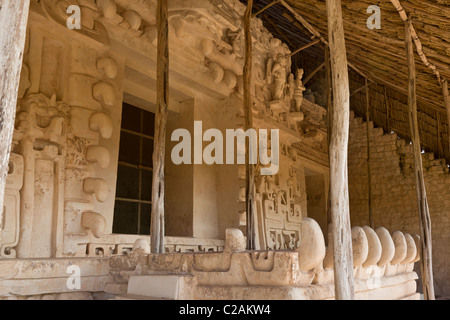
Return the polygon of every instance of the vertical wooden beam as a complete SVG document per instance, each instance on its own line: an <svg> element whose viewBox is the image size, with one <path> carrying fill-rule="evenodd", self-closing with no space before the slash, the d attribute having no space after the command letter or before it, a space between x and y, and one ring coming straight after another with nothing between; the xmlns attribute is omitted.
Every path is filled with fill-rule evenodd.
<svg viewBox="0 0 450 320"><path fill-rule="evenodd" d="M347 167L350 108L350 99L348 69L341 4L341 0L326 0L327 11L329 42L332 75L333 89L332 133L329 152L330 160L330 178L331 190L330 194L333 236L333 243L335 294L336 300L354 300L354 289L352 243L349 209L348 178L348 171Z"/></svg>
<svg viewBox="0 0 450 320"><path fill-rule="evenodd" d="M389 98L387 93L387 89L385 85L384 87L384 93L386 109L386 121L387 131L390 135L391 130L390 125L390 114L391 110Z"/></svg>
<svg viewBox="0 0 450 320"><path fill-rule="evenodd" d="M414 160L414 168L416 183L416 189L419 211L419 215L421 238L421 270L424 296L425 300L435 300L432 266L432 249L431 224L424 179L419 130L417 115L416 84L416 73L411 28L411 20L405 21L405 40L408 71L408 109L409 121L413 146Z"/></svg>
<svg viewBox="0 0 450 320"><path fill-rule="evenodd" d="M448 81L447 79L443 82L442 86L444 99L444 103L447 111L448 123L449 129L448 127L449 137L449 154L450 152L450 97L448 87Z"/></svg>
<svg viewBox="0 0 450 320"><path fill-rule="evenodd" d="M30 0L4 0L0 2L0 107L0 229L2 229L4 192L8 170L12 139L13 135L19 84L25 42Z"/></svg>
<svg viewBox="0 0 450 320"><path fill-rule="evenodd" d="M327 108L327 139L328 149L329 147L331 138L332 126L332 110L333 106L332 101L332 86L330 58L329 46L324 46L325 56L326 78L326 86Z"/></svg>
<svg viewBox="0 0 450 320"><path fill-rule="evenodd" d="M245 53L245 57L243 74L244 104L245 130L249 130L253 127L252 114L251 79L252 77L252 47L251 24L253 0L248 0L246 10L244 16ZM249 140L246 143L246 154L248 158L246 165L246 205L247 227L247 250L255 250L255 214L256 210L255 205L255 165L250 164L250 153Z"/></svg>
<svg viewBox="0 0 450 320"><path fill-rule="evenodd" d="M331 75L330 54L328 46L324 46L325 57L326 77L326 86L327 108L327 147L329 151L331 138L332 126L332 111L333 107L332 100L332 84ZM330 196L331 184L329 183L328 193L327 198L327 229L325 233L327 235L329 231L328 229L331 223L331 205ZM328 236L324 238L328 241Z"/></svg>
<svg viewBox="0 0 450 320"><path fill-rule="evenodd" d="M366 83L366 119L367 141L367 161L368 183L368 203L369 223L371 228L374 228L373 212L372 207L372 198L371 177L370 154L371 153L370 144L370 101L369 92L370 92L368 84L368 80L367 77L365 81Z"/></svg>
<svg viewBox="0 0 450 320"><path fill-rule="evenodd" d="M164 215L164 184L165 178L164 174L165 160L165 149L166 131L168 111L169 67L168 27L168 0L158 0L157 7L157 26L158 34L157 57L157 95L155 121L154 154L153 152L153 174L152 197L151 234L151 253L164 253L164 236L165 232Z"/></svg>
<svg viewBox="0 0 450 320"><path fill-rule="evenodd" d="M437 127L436 129L437 133L437 140L438 154L438 158L441 159L443 155L443 151L441 138L441 134L440 117L440 112L439 112L435 110L436 119Z"/></svg>

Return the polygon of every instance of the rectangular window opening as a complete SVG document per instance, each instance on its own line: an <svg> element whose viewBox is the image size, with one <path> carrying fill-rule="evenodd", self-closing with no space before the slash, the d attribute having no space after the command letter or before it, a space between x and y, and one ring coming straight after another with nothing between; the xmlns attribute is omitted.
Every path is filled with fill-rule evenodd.
<svg viewBox="0 0 450 320"><path fill-rule="evenodd" d="M155 117L154 113L141 109L126 103L123 104L120 138L119 155L113 225L113 233L120 234L127 234L150 235L150 225L152 202L153 153Z"/></svg>

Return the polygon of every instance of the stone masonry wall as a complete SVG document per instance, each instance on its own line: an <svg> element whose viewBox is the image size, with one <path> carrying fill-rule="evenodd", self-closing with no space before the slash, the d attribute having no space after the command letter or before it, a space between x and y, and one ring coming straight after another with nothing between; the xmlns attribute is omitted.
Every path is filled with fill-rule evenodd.
<svg viewBox="0 0 450 320"><path fill-rule="evenodd" d="M412 145L404 140L398 138L396 134L384 134L383 128L372 128L374 123L370 122L370 144L371 152L370 156L371 172L372 206L375 227L384 226L392 232L400 230L411 234L415 233L420 234L415 184ZM433 267L436 296L450 296L450 235L448 231L450 227L450 178L449 169L444 160L434 159L434 154L424 153L422 156L424 168L424 174L431 218L433 255ZM349 180L350 212L352 225L369 225L367 158L367 146L366 123L360 118L355 118L352 112L350 121L349 156Z"/></svg>

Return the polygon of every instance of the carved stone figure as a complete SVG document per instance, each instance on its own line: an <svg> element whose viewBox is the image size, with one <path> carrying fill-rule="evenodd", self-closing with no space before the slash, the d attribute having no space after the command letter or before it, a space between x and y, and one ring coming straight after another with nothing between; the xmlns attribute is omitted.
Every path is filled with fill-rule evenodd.
<svg viewBox="0 0 450 320"><path fill-rule="evenodd" d="M292 97L295 103L295 110L296 112L300 112L301 107L303 100L303 93L306 89L303 85L302 78L304 73L304 69L297 69L293 93L293 97Z"/></svg>
<svg viewBox="0 0 450 320"><path fill-rule="evenodd" d="M271 96L272 100L282 100L285 91L287 79L287 69L288 61L286 55L279 53L274 63L272 59L269 59L267 67L267 74L266 78L269 84L272 84L272 89Z"/></svg>

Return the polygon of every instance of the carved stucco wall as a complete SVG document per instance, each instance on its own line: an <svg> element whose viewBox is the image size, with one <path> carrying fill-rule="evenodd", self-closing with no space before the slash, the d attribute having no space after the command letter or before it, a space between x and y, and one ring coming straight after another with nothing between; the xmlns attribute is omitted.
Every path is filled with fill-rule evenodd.
<svg viewBox="0 0 450 320"><path fill-rule="evenodd" d="M155 103L156 49L155 3L150 1L80 1L83 17L81 31L66 29L63 1L47 0L32 3L18 105L8 203L11 209L6 212L7 226L2 232L2 256L35 257L86 256L119 254L132 245L137 236L111 235L114 203L122 101L131 96L151 103ZM258 19L254 19L252 29L255 50L254 81L254 128L280 128L280 171L276 176L258 180L258 227L260 231L259 247L292 248L298 244L302 217L307 216L307 201L305 189L305 168L312 168L324 176L327 190L327 163L324 109L305 100L301 104L301 73L291 74L288 47L271 36ZM205 121L205 128L238 128L243 126L242 95L243 40L241 29L242 4L237 1L170 1L171 95L171 116L179 118L184 107L192 119ZM235 165L193 166L191 176L184 178L181 185L190 184L192 203L175 202L168 204L168 215L184 205L191 225L183 225L183 233L173 223L172 235L185 235L203 239L223 239L225 228L244 226L245 207L242 195L243 184L242 167ZM214 240L193 242L168 238L168 251L221 249L221 243ZM168 184L176 185L181 179L169 175Z"/></svg>
<svg viewBox="0 0 450 320"><path fill-rule="evenodd" d="M107 47L100 45L87 45L75 37L68 37L62 30L49 28L52 24L31 13L28 31L27 48L24 58L24 68L29 70L29 77L24 76L21 83L21 98L18 102L13 152L23 157L24 171L21 199L19 243L16 249L18 257L45 257L80 254L78 243L88 243L106 233L111 233L114 201L115 169L117 165L117 159L122 93L121 87L123 63L109 52Z"/></svg>

